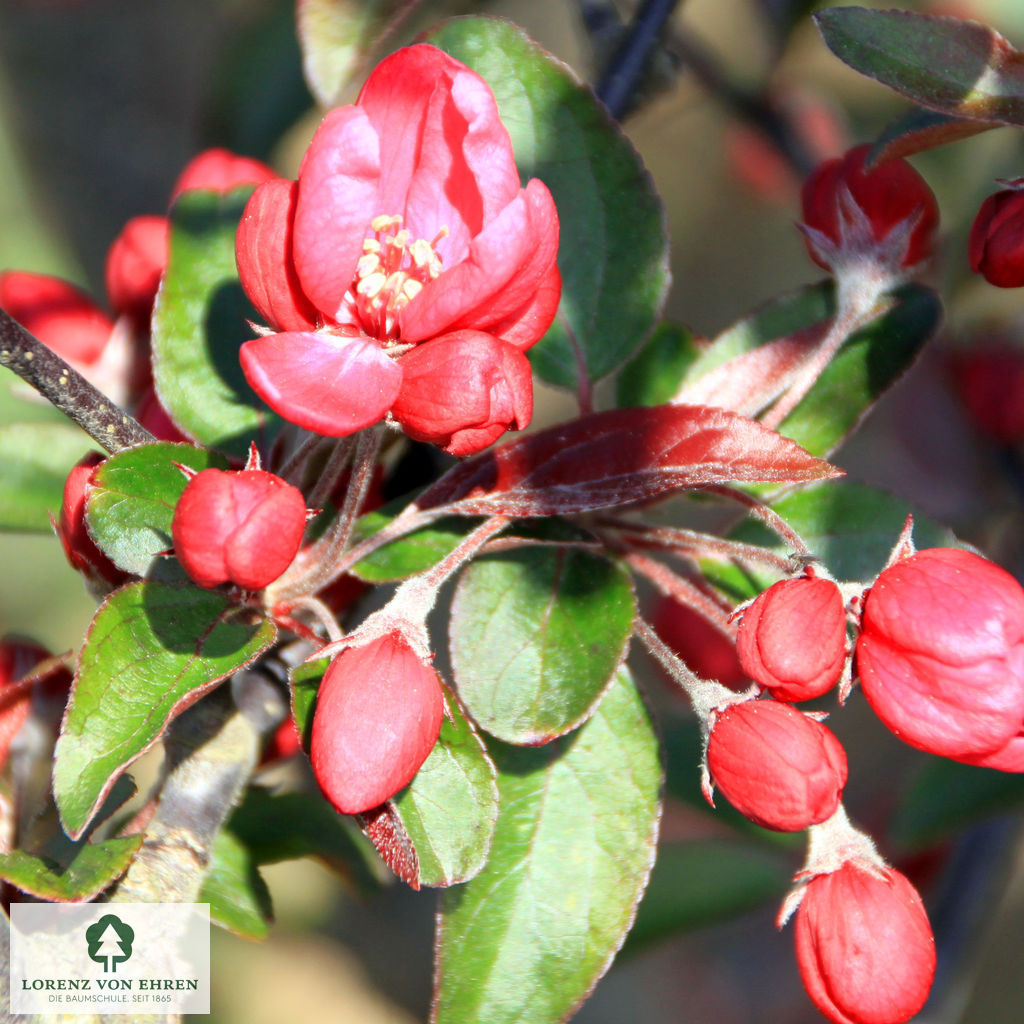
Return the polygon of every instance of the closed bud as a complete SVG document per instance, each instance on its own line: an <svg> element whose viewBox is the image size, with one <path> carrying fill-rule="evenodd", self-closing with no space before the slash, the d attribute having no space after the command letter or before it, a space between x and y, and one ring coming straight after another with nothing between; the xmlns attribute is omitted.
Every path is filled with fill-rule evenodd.
<svg viewBox="0 0 1024 1024"><path fill-rule="evenodd" d="M803 983L812 1001L824 1015L837 1024L901 1024L914 1016L926 1002L935 970L936 958L934 939L921 899L909 881L896 870L850 859L834 871L813 877L805 888L797 913L795 928L796 955Z"/></svg>
<svg viewBox="0 0 1024 1024"><path fill-rule="evenodd" d="M56 529L69 564L93 584L98 584L104 589L118 586L128 579L128 574L114 565L96 545L89 533L86 518L87 500L96 469L103 460L99 453L93 452L83 458L70 472L65 483L59 520L56 524Z"/></svg>
<svg viewBox="0 0 1024 1024"><path fill-rule="evenodd" d="M19 271L0 272L0 307L49 348L80 370L90 367L99 361L111 338L113 323L88 295L69 283L51 276Z"/></svg>
<svg viewBox="0 0 1024 1024"><path fill-rule="evenodd" d="M185 191L192 189L208 189L220 192L226 192L242 184L257 184L277 177L276 172L263 162L233 153L225 148L212 148L200 153L189 162L182 171L172 190L172 200Z"/></svg>
<svg viewBox="0 0 1024 1024"><path fill-rule="evenodd" d="M975 344L952 359L952 382L964 407L975 425L999 445L1015 445L1024 439L1024 351L1012 344Z"/></svg>
<svg viewBox="0 0 1024 1024"><path fill-rule="evenodd" d="M532 379L529 361L517 347L489 334L466 330L453 333L415 347L401 358L402 379L400 390L391 412L409 436L438 445L452 455L465 456L481 451L508 430L525 428L532 418Z"/></svg>
<svg viewBox="0 0 1024 1024"><path fill-rule="evenodd" d="M434 746L439 734L443 713L443 697L438 674L416 654L399 632L390 633L363 646L344 650L329 666L319 688L311 735L311 759L314 773L323 792L340 813L359 814L382 804L410 782Z"/></svg>
<svg viewBox="0 0 1024 1024"><path fill-rule="evenodd" d="M735 808L756 824L778 831L799 831L830 817L836 811L848 772L845 751L829 729L786 703L765 699L731 704L715 714L707 747L707 765L712 781Z"/></svg>
<svg viewBox="0 0 1024 1024"><path fill-rule="evenodd" d="M129 220L108 250L105 266L105 282L110 304L120 314L129 317L136 330L144 331L148 328L157 292L168 261L169 223L165 216L139 216Z"/></svg>
<svg viewBox="0 0 1024 1024"><path fill-rule="evenodd" d="M715 680L732 689L739 690L748 686L747 679L738 659L735 642L731 637L694 608L679 601L665 597L659 603L652 622L656 632L696 675L703 679Z"/></svg>
<svg viewBox="0 0 1024 1024"><path fill-rule="evenodd" d="M39 688L43 696L63 706L71 683L71 673L60 664L31 688L15 687L18 682L31 676L37 665L50 657L49 652L34 643L21 640L6 639L0 642L0 767L7 763L13 741L32 711L33 689Z"/></svg>
<svg viewBox="0 0 1024 1024"><path fill-rule="evenodd" d="M844 603L835 582L819 578L803 577L779 581L762 593L744 612L737 634L737 650L744 672L779 700L796 701L811 699L828 691L839 681L847 653Z"/></svg>
<svg viewBox="0 0 1024 1024"><path fill-rule="evenodd" d="M865 170L865 161L871 146L861 145L848 151L843 157L825 161L805 181L802 191L803 224L814 229L841 250L847 250L854 241L851 231L853 217L862 217L870 230L868 238L858 239L856 244L881 246L896 230L908 231L906 239L891 256L897 267L910 268L930 257L938 217L938 205L934 195L924 179L903 159L891 159ZM825 269L835 269L810 240L809 249L812 259ZM855 210L843 209L846 194L852 199Z"/></svg>
<svg viewBox="0 0 1024 1024"><path fill-rule="evenodd" d="M191 478L177 503L172 523L172 531L175 553L188 575L202 587L214 587L227 582L251 590L259 590L276 580L290 565L301 544L306 522L306 507L301 491L271 473L256 468L233 472L207 468Z"/></svg>
<svg viewBox="0 0 1024 1024"><path fill-rule="evenodd" d="M989 283L1001 288L1012 288L1024 285L1024 192L1019 187L1000 191L988 197L981 205L971 228L968 244L969 263L972 270L982 275Z"/></svg>
<svg viewBox="0 0 1024 1024"><path fill-rule="evenodd" d="M172 419L162 404L154 388L150 386L143 394L133 415L138 423L150 432L157 440L178 443L192 443Z"/></svg>
<svg viewBox="0 0 1024 1024"><path fill-rule="evenodd" d="M957 759L993 754L1016 737L1024 720L1024 590L1007 572L979 555L955 548L927 549L897 561L882 572L867 594L856 652L857 669L866 698L878 716L899 737L922 750Z"/></svg>

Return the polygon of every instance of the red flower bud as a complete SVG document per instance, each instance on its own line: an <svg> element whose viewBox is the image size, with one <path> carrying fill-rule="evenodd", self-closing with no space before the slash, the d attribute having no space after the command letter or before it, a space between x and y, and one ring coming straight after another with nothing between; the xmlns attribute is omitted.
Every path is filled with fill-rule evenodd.
<svg viewBox="0 0 1024 1024"><path fill-rule="evenodd" d="M261 766L292 757L301 751L301 744L294 717L290 713L287 718L280 723L268 740L260 761Z"/></svg>
<svg viewBox="0 0 1024 1024"><path fill-rule="evenodd" d="M1018 189L1006 189L989 196L982 204L971 228L968 245L969 264L973 271L981 274L990 283L1003 289L1024 286L1024 192Z"/></svg>
<svg viewBox="0 0 1024 1024"><path fill-rule="evenodd" d="M1024 351L1007 344L993 344L983 347L973 347L954 358L952 368L952 381L961 401L974 423L1000 445L1013 445L1024 439Z"/></svg>
<svg viewBox="0 0 1024 1024"><path fill-rule="evenodd" d="M835 1024L902 1024L920 1011L929 993L936 963L934 940L927 916L916 890L904 876L891 868L869 868L849 859L833 872L816 876L808 883L797 911L795 930L796 956L805 988L818 1009Z"/></svg>
<svg viewBox="0 0 1024 1024"><path fill-rule="evenodd" d="M17 271L0 272L0 307L58 355L79 367L88 367L99 360L110 339L113 325L110 319L86 294L67 282L51 276Z"/></svg>
<svg viewBox="0 0 1024 1024"><path fill-rule="evenodd" d="M192 189L208 189L224 193L241 184L257 184L277 177L275 170L260 161L235 154L224 148L213 148L200 153L190 161L182 171L172 191L172 201L183 192Z"/></svg>
<svg viewBox="0 0 1024 1024"><path fill-rule="evenodd" d="M25 644L5 641L0 644L0 766L5 765L9 756L11 744L27 718L31 708L31 699L29 692L19 693L7 692L9 686L28 673L33 666L47 656L44 650Z"/></svg>
<svg viewBox="0 0 1024 1024"><path fill-rule="evenodd" d="M42 661L50 657L49 652L34 643L16 640L5 640L0 643L0 767L7 763L12 743L28 717L32 708L32 690L27 688L12 689L13 684L30 675L35 667ZM71 674L65 668L59 667L38 684L52 697L64 700L71 682Z"/></svg>
<svg viewBox="0 0 1024 1024"><path fill-rule="evenodd" d="M518 348L494 336L465 329L413 348L400 361L402 372L401 388L391 412L412 438L437 444L452 455L465 456L481 451L508 430L525 428L532 418L532 379L529 361Z"/></svg>
<svg viewBox="0 0 1024 1024"><path fill-rule="evenodd" d="M300 546L306 524L306 507L301 491L271 473L256 469L237 471L206 469L195 475L184 489L176 507L172 524L172 534L177 557L190 577L202 587L213 587L228 581L249 590L258 590L273 582L288 568Z"/></svg>
<svg viewBox="0 0 1024 1024"><path fill-rule="evenodd" d="M393 632L361 647L346 649L331 663L321 682L312 726L311 759L317 781L332 804L342 813L359 814L382 804L410 782L431 751L439 735L443 712L443 696L437 673L418 657L400 633Z"/></svg>
<svg viewBox="0 0 1024 1024"><path fill-rule="evenodd" d="M138 423L155 436L158 440L179 443L191 443L191 439L186 436L173 421L160 401L155 390L151 385L143 395L134 414Z"/></svg>
<svg viewBox="0 0 1024 1024"><path fill-rule="evenodd" d="M761 594L744 612L737 634L737 650L744 672L779 700L796 701L811 699L829 691L840 679L846 655L845 613L841 594L834 582L820 578L804 577L779 581Z"/></svg>
<svg viewBox="0 0 1024 1024"><path fill-rule="evenodd" d="M704 679L715 680L732 689L738 690L748 685L746 676L739 662L734 641L695 609L671 598L665 598L659 604L652 623L657 633L696 675Z"/></svg>
<svg viewBox="0 0 1024 1024"><path fill-rule="evenodd" d="M139 216L128 221L108 251L105 268L105 279L109 302L118 313L130 317L138 330L145 331L148 327L157 291L168 261L169 225L167 218L159 216Z"/></svg>
<svg viewBox="0 0 1024 1024"><path fill-rule="evenodd" d="M715 715L708 743L707 763L711 778L733 806L757 825L779 831L799 831L830 817L836 810L848 775L845 751L828 728L789 705L766 698L729 705Z"/></svg>
<svg viewBox="0 0 1024 1024"><path fill-rule="evenodd" d="M865 171L864 163L871 146L863 145L849 150L843 157L825 161L805 181L802 191L803 223L827 236L836 245L842 245L841 210L840 200L844 186L869 222L874 241L882 243L893 230L911 218L918 217L900 264L905 268L918 264L930 255L939 215L937 201L924 179L903 159L888 160ZM810 243L810 256L820 267L830 269Z"/></svg>
<svg viewBox="0 0 1024 1024"><path fill-rule="evenodd" d="M990 561L965 550L940 548L925 550L899 560L882 572L866 596L860 637L857 643L857 667L865 695L875 712L889 728L908 743L923 750L953 758L974 757L995 752L1016 736L1024 719L1024 591L1014 578Z"/></svg>
<svg viewBox="0 0 1024 1024"><path fill-rule="evenodd" d="M65 483L60 516L56 529L70 565L92 582L101 583L108 587L116 587L129 578L128 574L114 565L96 545L89 534L85 517L87 499L96 468L104 459L98 452L91 452L72 468Z"/></svg>

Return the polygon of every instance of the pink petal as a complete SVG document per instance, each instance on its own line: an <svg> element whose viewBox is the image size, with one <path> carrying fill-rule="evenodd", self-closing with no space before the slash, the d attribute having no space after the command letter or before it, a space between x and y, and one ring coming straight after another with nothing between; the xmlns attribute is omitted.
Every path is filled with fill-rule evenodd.
<svg viewBox="0 0 1024 1024"><path fill-rule="evenodd" d="M236 238L236 257L242 286L264 320L273 327L291 331L310 330L316 328L317 312L301 289L291 258L292 223L297 192L296 183L282 178L263 183L255 190L245 207Z"/></svg>
<svg viewBox="0 0 1024 1024"><path fill-rule="evenodd" d="M531 421L533 400L531 367L527 359L520 350L497 338L480 332L465 331L444 336L413 348L400 359L403 375L401 390L392 407L393 416L413 438L431 442L460 457L481 451L509 429L524 429Z"/></svg>
<svg viewBox="0 0 1024 1024"><path fill-rule="evenodd" d="M306 429L329 436L345 436L378 422L387 412L398 394L402 376L401 368L373 341L365 338L317 333L283 333L265 336L246 342L240 349L241 364L248 382L268 405L286 419Z"/></svg>
<svg viewBox="0 0 1024 1024"><path fill-rule="evenodd" d="M299 281L314 305L334 321L345 294L352 285L369 222L382 211L378 199L380 159L377 135L363 111L354 105L336 108L324 118L316 132L300 167L294 227L293 257Z"/></svg>
<svg viewBox="0 0 1024 1024"><path fill-rule="evenodd" d="M468 257L429 284L403 311L401 322L402 341L417 342L457 328L493 331L493 325L502 325L502 337L524 349L540 337L556 310L555 289L560 287L555 264L558 247L558 216L550 193L545 185L535 178L472 243Z"/></svg>
<svg viewBox="0 0 1024 1024"><path fill-rule="evenodd" d="M369 78L357 102L365 109L381 140L381 213L400 213L413 236L431 240L443 226L450 234L438 247L449 265L464 257L470 241L513 200L520 188L508 133L500 119L492 91L481 77L433 46L419 45L402 49L381 63Z"/></svg>

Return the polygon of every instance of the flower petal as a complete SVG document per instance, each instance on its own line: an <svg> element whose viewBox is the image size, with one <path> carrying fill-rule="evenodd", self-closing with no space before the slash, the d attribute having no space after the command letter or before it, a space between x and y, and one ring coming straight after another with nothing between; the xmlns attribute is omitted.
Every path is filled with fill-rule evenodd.
<svg viewBox="0 0 1024 1024"><path fill-rule="evenodd" d="M559 231L558 218L551 194L543 183L534 178L485 230L473 240L467 258L429 283L401 313L401 340L415 343L445 332L460 329L487 330L524 349L539 339L555 314L560 284L556 263Z"/></svg>
<svg viewBox="0 0 1024 1024"><path fill-rule="evenodd" d="M240 360L247 380L268 405L286 419L306 429L330 436L345 436L378 422L387 412L398 393L402 376L401 368L373 341L362 337L342 336L321 332L273 334L252 340L240 346Z"/></svg>
<svg viewBox="0 0 1024 1024"><path fill-rule="evenodd" d="M261 315L272 327L290 331L313 330L316 326L317 312L301 289L291 258L292 240L292 223L297 192L296 183L285 179L276 179L264 183L255 190L246 205L236 236L236 259L243 288Z"/></svg>
<svg viewBox="0 0 1024 1024"><path fill-rule="evenodd" d="M382 211L378 199L380 158L377 135L363 111L354 105L331 110L318 127L300 168L294 226L293 259L302 288L317 308L334 321L346 293L352 285L369 222Z"/></svg>
<svg viewBox="0 0 1024 1024"><path fill-rule="evenodd" d="M530 364L521 351L508 343L482 332L462 331L414 347L399 361L403 372L402 386L391 412L411 437L437 444L452 455L465 456L482 450L508 430L526 428L532 416L532 380Z"/></svg>
<svg viewBox="0 0 1024 1024"><path fill-rule="evenodd" d="M367 81L358 99L381 138L381 213L401 213L412 236L432 240L442 227L450 233L437 247L449 265L464 257L470 241L514 199L519 190L519 176L514 162L509 134L501 122L492 90L481 77L434 46L418 45L399 50L380 64Z"/></svg>

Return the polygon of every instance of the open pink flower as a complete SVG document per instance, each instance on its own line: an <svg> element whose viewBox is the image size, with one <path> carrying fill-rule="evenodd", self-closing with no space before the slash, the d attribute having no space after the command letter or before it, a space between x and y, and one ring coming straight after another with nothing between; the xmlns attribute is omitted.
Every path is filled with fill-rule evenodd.
<svg viewBox="0 0 1024 1024"><path fill-rule="evenodd" d="M548 188L535 178L521 188L509 138L488 85L475 73L433 46L417 45L398 51L375 68L355 104L334 109L321 123L303 160L296 183L280 179L263 183L251 197L238 231L237 256L242 285L273 331L241 346L242 367L251 385L271 407L293 423L326 435L344 436L377 422L388 413L403 387L402 355L420 343L442 344L448 335L469 330L485 333L521 352L538 340L553 320L560 296L557 214ZM461 425L448 423L436 434L455 434ZM518 409L509 415L522 427Z"/></svg>

